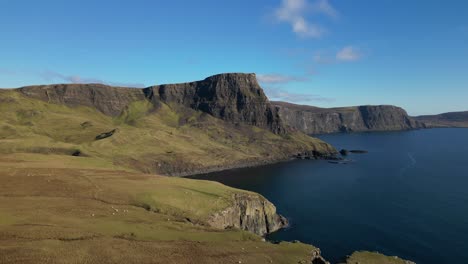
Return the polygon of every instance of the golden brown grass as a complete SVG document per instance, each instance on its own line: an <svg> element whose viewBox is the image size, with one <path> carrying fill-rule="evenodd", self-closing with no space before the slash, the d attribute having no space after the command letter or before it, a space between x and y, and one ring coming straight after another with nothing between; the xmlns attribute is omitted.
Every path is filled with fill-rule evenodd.
<svg viewBox="0 0 468 264"><path fill-rule="evenodd" d="M113 118L88 107L78 107L72 108L25 97L14 91L3 91L0 95L0 135L0 154L23 153L55 154L54 159L70 162L69 156L78 151L85 157L86 163L92 163L96 166L122 168L149 173L170 174L188 174L206 169L236 166L257 161L267 162L287 158L293 154L302 150L334 150L331 146L317 139L298 133L294 133L284 136L276 135L266 130L252 126L231 124L206 114L176 105L162 105L156 109L148 101L137 101L128 106L120 116ZM113 136L102 140L95 140L96 136L114 129L118 130Z"/></svg>
<svg viewBox="0 0 468 264"><path fill-rule="evenodd" d="M240 263L296 263L302 260L308 260L314 247L298 243L282 243L278 245L262 242L260 237L241 230L218 230L205 225L204 221L210 213L228 207L233 193L241 191L213 182L174 178L123 171L103 169L75 168L67 168L51 159L42 159L39 166L37 161L27 161L24 156L2 155L0 159L0 263Z"/></svg>
<svg viewBox="0 0 468 264"><path fill-rule="evenodd" d="M347 264L408 264L411 262L409 262L397 257L391 257L383 255L379 253L364 251L354 252L349 258L348 257Z"/></svg>

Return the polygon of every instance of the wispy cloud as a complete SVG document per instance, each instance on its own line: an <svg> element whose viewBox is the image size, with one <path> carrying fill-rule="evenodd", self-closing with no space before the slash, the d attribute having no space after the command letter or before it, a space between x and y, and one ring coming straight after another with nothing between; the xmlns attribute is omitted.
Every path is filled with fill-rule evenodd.
<svg viewBox="0 0 468 264"><path fill-rule="evenodd" d="M290 76L286 75L278 74L257 74L257 79L260 83L267 84L280 84L292 82L303 82L308 80L307 78L303 77Z"/></svg>
<svg viewBox="0 0 468 264"><path fill-rule="evenodd" d="M271 100L275 100L291 102L304 102L302 103L311 102L331 102L336 101L334 100L336 99L323 97L319 95L304 93L296 93L287 91L287 90L276 87L264 87L265 91L267 95Z"/></svg>
<svg viewBox="0 0 468 264"><path fill-rule="evenodd" d="M52 71L43 71L45 72L40 72L39 74L44 80L49 81L63 81L73 83L97 83L115 86L134 87L139 87L137 88L145 87L145 85L141 83L135 83L117 82L105 81L97 78L93 78L85 77L78 75L66 75L58 72Z"/></svg>
<svg viewBox="0 0 468 264"><path fill-rule="evenodd" d="M329 64L334 63L334 59L331 57L321 52L317 52L313 57L313 61L316 63L321 64Z"/></svg>
<svg viewBox="0 0 468 264"><path fill-rule="evenodd" d="M95 78L85 78L78 75L65 75L57 72L51 71L42 71L44 72L40 72L40 75L44 80L49 81L58 81L56 80L74 83L105 83L105 82L99 79Z"/></svg>
<svg viewBox="0 0 468 264"><path fill-rule="evenodd" d="M339 14L337 10L330 4L329 0L318 0L312 4L312 8L311 8L313 12L318 13L324 14L331 18L336 19L340 18L339 17Z"/></svg>
<svg viewBox="0 0 468 264"><path fill-rule="evenodd" d="M334 19L338 19L339 15L338 11L329 3L329 0L317 0L311 3L306 0L282 0L281 6L276 9L274 15L275 19L280 22L289 23L294 33L301 37L319 38L326 33L326 29L317 23L313 23L307 20L306 15L307 13L322 14Z"/></svg>
<svg viewBox="0 0 468 264"><path fill-rule="evenodd" d="M137 83L117 82L107 81L97 78L91 78L85 77L78 75L68 75L64 74L54 71L47 70L47 71L20 70L4 68L0 68L0 75L17 76L33 76L38 77L48 82L55 82L78 83L96 83L109 85L114 86L130 87L141 88L146 86L141 83Z"/></svg>
<svg viewBox="0 0 468 264"><path fill-rule="evenodd" d="M337 61L344 62L348 62L355 61L359 60L362 56L362 55L358 49L352 46L348 46L343 48L337 52L336 57Z"/></svg>
<svg viewBox="0 0 468 264"><path fill-rule="evenodd" d="M312 58L313 62L317 64L333 64L347 62L351 62L360 60L364 56L360 48L353 46L346 46L340 49L324 51L319 51L314 54Z"/></svg>

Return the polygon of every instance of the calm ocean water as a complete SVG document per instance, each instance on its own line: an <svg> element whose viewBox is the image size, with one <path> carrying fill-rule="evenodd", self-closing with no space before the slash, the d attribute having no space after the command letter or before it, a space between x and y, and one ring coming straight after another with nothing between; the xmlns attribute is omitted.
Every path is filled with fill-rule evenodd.
<svg viewBox="0 0 468 264"><path fill-rule="evenodd" d="M319 137L338 148L369 150L369 154L352 154L348 157L353 161L347 164L332 164L325 161L300 160L260 167L233 170L197 176L199 178L218 181L227 185L260 193L266 197L276 205L280 213L290 219L291 227L268 236L274 240L298 240L318 246L326 258L334 262L357 250L367 250L376 251L389 255L397 255L424 264L449 263L468 263L468 129L432 129L404 132L344 134L326 135Z"/></svg>

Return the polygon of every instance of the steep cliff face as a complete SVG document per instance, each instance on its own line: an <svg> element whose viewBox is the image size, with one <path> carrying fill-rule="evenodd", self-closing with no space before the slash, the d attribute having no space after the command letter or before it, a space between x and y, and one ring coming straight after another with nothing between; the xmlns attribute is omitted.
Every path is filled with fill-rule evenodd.
<svg viewBox="0 0 468 264"><path fill-rule="evenodd" d="M376 106L364 106L337 108L321 108L310 106L298 105L282 102L273 102L279 111L280 116L286 125L290 127L301 131L308 134L318 134L342 132L377 131L391 131L424 128L424 124L411 118L407 115L406 111L399 107L386 105Z"/></svg>
<svg viewBox="0 0 468 264"><path fill-rule="evenodd" d="M463 112L455 112L445 113L437 115L428 115L413 117L417 120L424 123L429 127L468 127L468 110Z"/></svg>
<svg viewBox="0 0 468 264"><path fill-rule="evenodd" d="M142 89L115 87L99 84L59 84L57 85L30 86L17 89L19 92L26 96L56 104L61 104L72 107L83 106L92 107L107 115L114 116L118 115L132 102L146 99Z"/></svg>
<svg viewBox="0 0 468 264"><path fill-rule="evenodd" d="M52 103L61 104L73 107L80 106L94 107L106 115L117 116L132 102L144 100L150 100L156 107L162 102L169 104L177 104L207 113L213 116L232 123L238 123L257 126L262 128L266 128L277 134L281 134L286 131L279 116L277 109L272 106L259 85L254 74L231 73L216 75L201 81L186 83L154 86L143 89L115 87L99 84L68 84L20 87L18 91L27 96Z"/></svg>
<svg viewBox="0 0 468 264"><path fill-rule="evenodd" d="M276 213L276 207L270 202L264 198L256 194L238 193L233 196L233 205L220 212L217 213L211 216L208 222L212 227L223 229L233 227L252 232L259 235L264 235L278 230L288 225L287 219Z"/></svg>
<svg viewBox="0 0 468 264"><path fill-rule="evenodd" d="M160 100L166 103L174 103L183 105L190 108L208 113L218 118L234 123L241 123L266 128L278 134L284 133L285 129L282 123L277 110L272 106L257 81L255 74L248 74L232 73L230 74L222 74L209 77L202 81L188 83L164 85L149 87L145 91L149 99L155 103Z"/></svg>

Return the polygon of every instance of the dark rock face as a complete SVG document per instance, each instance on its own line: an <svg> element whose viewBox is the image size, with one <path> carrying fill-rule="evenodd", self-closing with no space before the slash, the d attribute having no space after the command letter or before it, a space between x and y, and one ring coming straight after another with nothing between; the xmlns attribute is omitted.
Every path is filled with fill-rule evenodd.
<svg viewBox="0 0 468 264"><path fill-rule="evenodd" d="M326 152L314 150L307 150L309 151L304 151L299 153L294 156L295 158L304 160L305 159L325 160L339 160L339 159L335 150L331 150Z"/></svg>
<svg viewBox="0 0 468 264"><path fill-rule="evenodd" d="M345 149L341 149L343 150L340 150L340 154L343 156L347 156L349 153L349 151Z"/></svg>
<svg viewBox="0 0 468 264"><path fill-rule="evenodd" d="M468 110L463 112L455 112L445 113L437 115L428 115L413 117L417 120L424 123L429 127L468 127Z"/></svg>
<svg viewBox="0 0 468 264"><path fill-rule="evenodd" d="M411 118L407 115L406 111L399 107L383 105L379 106L366 106L335 108L320 108L309 106L298 105L282 102L271 102L278 108L280 116L285 124L292 128L296 129L308 134L321 134L343 132L378 131L392 131L425 128L424 124Z"/></svg>
<svg viewBox="0 0 468 264"><path fill-rule="evenodd" d="M246 193L239 193L234 195L233 199L234 199L233 205L220 212L213 214L207 222L213 227L222 229L234 227L260 235L264 235L278 230L288 225L287 219L276 213L276 207L270 202L259 195Z"/></svg>
<svg viewBox="0 0 468 264"><path fill-rule="evenodd" d="M140 89L117 87L113 87L100 84L61 84L57 85L30 86L17 89L23 94L23 95L55 104L62 104L73 107L82 106L92 107L107 115L115 116L119 115L126 106L135 101L144 100L145 98L143 91Z"/></svg>
<svg viewBox="0 0 468 264"><path fill-rule="evenodd" d="M216 117L232 123L240 123L268 129L277 134L284 134L286 130L279 116L277 109L273 107L259 85L254 74L231 73L217 75L195 82L154 86L143 89L115 87L99 84L67 84L23 87L18 89L23 95L51 103L62 104L73 107L78 106L94 107L106 115L117 116L132 102L144 100L150 100L156 107L162 102L169 104L178 104L207 113Z"/></svg>
<svg viewBox="0 0 468 264"><path fill-rule="evenodd" d="M278 134L284 133L285 129L280 119L277 109L272 106L257 81L255 74L244 74L234 73L232 74L222 74L209 77L202 81L187 83L155 86L147 88L145 92L150 99L154 102L160 100L166 103L174 103L183 105L190 108L208 113L218 118L234 123L241 123L266 128Z"/></svg>

